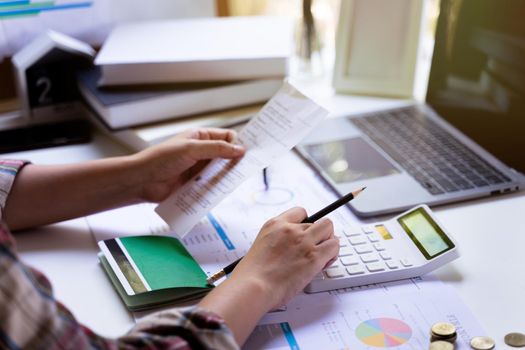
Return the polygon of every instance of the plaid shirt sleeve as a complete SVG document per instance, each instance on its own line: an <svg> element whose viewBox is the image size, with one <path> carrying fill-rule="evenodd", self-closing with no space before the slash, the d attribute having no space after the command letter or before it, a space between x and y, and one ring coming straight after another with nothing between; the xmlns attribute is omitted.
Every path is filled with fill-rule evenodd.
<svg viewBox="0 0 525 350"><path fill-rule="evenodd" d="M22 161L0 160L0 348L13 349L150 349L239 349L233 336L221 318L214 314L195 307L165 311L153 314L137 323L128 333L116 339L108 339L98 335L86 327L78 323L70 311L54 298L52 287L44 275L21 262L16 252L14 239L2 219L2 213L9 193L18 171L26 164Z"/></svg>

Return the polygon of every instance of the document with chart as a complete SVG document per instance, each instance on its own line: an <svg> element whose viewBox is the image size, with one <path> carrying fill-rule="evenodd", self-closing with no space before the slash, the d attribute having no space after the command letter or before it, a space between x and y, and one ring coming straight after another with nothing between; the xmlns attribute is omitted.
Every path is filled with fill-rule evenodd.
<svg viewBox="0 0 525 350"><path fill-rule="evenodd" d="M327 292L298 295L287 305L275 312L269 313L257 326L243 349L278 349L282 350L313 349L377 349L384 348L420 350L428 348L430 326L436 322L450 322L456 326L457 332L456 349L468 349L468 341L471 337L484 334L483 330L452 288L428 276L421 278ZM265 188L262 176L255 176L244 183L197 224L181 241L190 253L199 263L208 276L245 254L265 221L294 206L304 206L310 215L338 198L302 160L290 152L269 169L269 189ZM169 227L153 212L154 204L140 204L93 215L86 219L97 240L108 239L116 235L171 234ZM347 208L343 207L328 215L334 222L336 233L345 228L364 224ZM136 320L150 313L133 313Z"/></svg>
<svg viewBox="0 0 525 350"><path fill-rule="evenodd" d="M469 343L472 337L486 334L454 290L442 282L430 277L409 280L315 294L300 294L281 310L270 313L260 322L246 342L243 349L275 350L354 349L367 350L372 349L420 350L429 348L431 326L438 322L446 322L454 325L457 331L455 349L460 350L471 349Z"/></svg>

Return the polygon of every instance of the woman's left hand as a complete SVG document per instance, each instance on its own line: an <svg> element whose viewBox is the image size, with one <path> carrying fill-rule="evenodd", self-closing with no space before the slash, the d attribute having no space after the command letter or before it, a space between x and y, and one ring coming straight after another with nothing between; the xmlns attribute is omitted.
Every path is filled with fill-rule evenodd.
<svg viewBox="0 0 525 350"><path fill-rule="evenodd" d="M242 157L244 153L244 147L234 144L236 133L232 130L211 128L186 131L160 144L140 152L132 157L137 161L137 169L140 173L142 186L140 196L142 200L150 202L159 202L165 199L171 193L182 185L212 159L216 158L233 159Z"/></svg>

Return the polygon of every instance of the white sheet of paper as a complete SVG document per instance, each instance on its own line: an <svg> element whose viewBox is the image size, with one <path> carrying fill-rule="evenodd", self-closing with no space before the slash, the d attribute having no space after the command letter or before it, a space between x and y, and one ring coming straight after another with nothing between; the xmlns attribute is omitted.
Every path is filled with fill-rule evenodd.
<svg viewBox="0 0 525 350"><path fill-rule="evenodd" d="M162 219L169 225L176 235L182 237L192 228L211 210L248 178L258 173L294 147L328 114L326 110L302 94L290 84L285 82L283 86L277 93L245 127L239 132L238 141L245 147L246 152L243 158L235 161L220 159L214 160L206 167L183 186L172 194L155 209Z"/></svg>
<svg viewBox="0 0 525 350"><path fill-rule="evenodd" d="M329 349L377 349L397 345L395 349L412 350L427 349L430 337L428 332L433 323L447 321L455 324L458 330L456 349L470 349L468 342L472 336L486 334L472 313L457 294L453 288L428 275L420 279L413 279L312 294L300 294L278 311L268 313L259 323L242 349ZM203 219L181 241L207 274L210 275L245 254L265 221L294 206L302 206L311 214L335 200L338 196L322 182L318 174L293 153L289 153L269 168L270 189L265 190L261 176L252 178L245 182ZM125 235L170 233L167 225L152 212L153 204L139 204L92 215L86 219L97 240ZM371 222L361 220L346 207L342 207L329 215L334 224L336 234L341 235L342 228L356 227ZM132 314L137 321L159 309ZM398 332L398 325L404 326L406 332ZM385 344L387 335L393 343ZM365 327L372 324L373 329Z"/></svg>
<svg viewBox="0 0 525 350"><path fill-rule="evenodd" d="M282 311L268 313L259 323L243 346L243 350L278 350L299 349L303 350L316 349L336 350L343 349L369 349L392 348L398 350L413 350L428 349L430 341L430 329L435 322L449 322L455 325L458 335L454 349L463 350L471 349L469 342L472 337L486 334L474 316L452 287L428 275L422 278L366 286L313 294L300 294L290 301Z"/></svg>

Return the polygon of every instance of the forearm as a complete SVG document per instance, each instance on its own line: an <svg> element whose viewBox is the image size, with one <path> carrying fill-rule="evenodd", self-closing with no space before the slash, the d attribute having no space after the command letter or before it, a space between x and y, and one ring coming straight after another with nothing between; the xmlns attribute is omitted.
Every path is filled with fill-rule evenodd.
<svg viewBox="0 0 525 350"><path fill-rule="evenodd" d="M230 278L217 287L200 302L199 306L204 309L211 311L222 317L230 329L233 333L238 344L242 345L259 321L271 308L273 301L270 300L271 293L265 285L260 282L235 280Z"/></svg>
<svg viewBox="0 0 525 350"><path fill-rule="evenodd" d="M4 210L4 219L13 230L37 226L86 215L107 209L134 203L140 200L141 183L143 180L140 175L138 160L134 157L117 157L69 165L37 165L29 164L19 172L7 201Z"/></svg>

